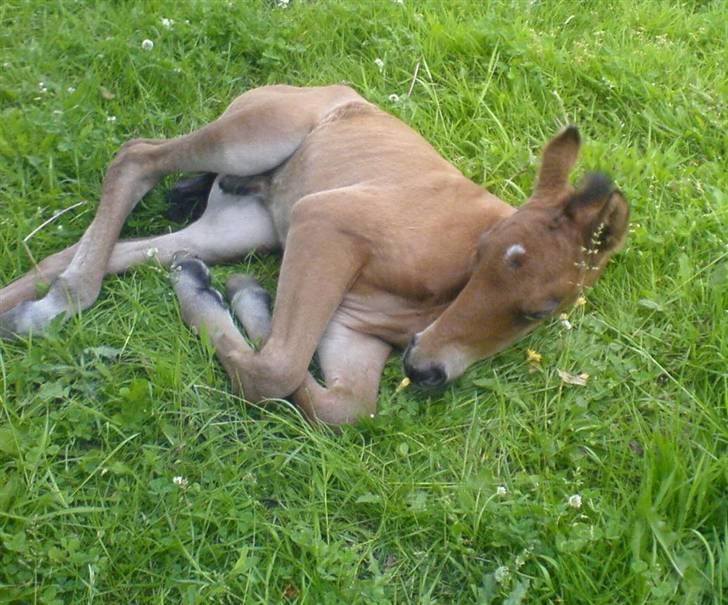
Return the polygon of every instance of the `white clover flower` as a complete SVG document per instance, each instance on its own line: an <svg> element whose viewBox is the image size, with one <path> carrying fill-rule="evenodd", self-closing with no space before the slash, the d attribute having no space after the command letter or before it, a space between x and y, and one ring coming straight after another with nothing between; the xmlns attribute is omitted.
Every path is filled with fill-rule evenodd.
<svg viewBox="0 0 728 605"><path fill-rule="evenodd" d="M568 316L566 313L562 313L559 318L560 320L561 325L567 330L571 330L573 328L573 324L568 320Z"/></svg>
<svg viewBox="0 0 728 605"><path fill-rule="evenodd" d="M167 29L171 29L174 24L174 20L167 18L162 18L161 20L162 26L166 28Z"/></svg>
<svg viewBox="0 0 728 605"><path fill-rule="evenodd" d="M507 494L508 492L507 488L504 486L498 486L496 490L496 494L499 496L503 496Z"/></svg>
<svg viewBox="0 0 728 605"><path fill-rule="evenodd" d="M510 571L507 566L499 566L495 571L493 575L495 581L500 584L506 581L510 576Z"/></svg>
<svg viewBox="0 0 728 605"><path fill-rule="evenodd" d="M76 88L72 86L70 86L67 88L67 92L69 93L73 93L76 92Z"/></svg>
<svg viewBox="0 0 728 605"><path fill-rule="evenodd" d="M158 255L159 251L157 247L153 247L148 249L147 249L146 253L145 253L148 258L152 258Z"/></svg>
<svg viewBox="0 0 728 605"><path fill-rule="evenodd" d="M532 554L534 549L533 546L528 546L519 553L515 559L515 565L516 569L520 569L525 564L527 560Z"/></svg>
<svg viewBox="0 0 728 605"><path fill-rule="evenodd" d="M107 122L110 123L115 123L117 119L116 116L108 116L107 118Z"/></svg>
<svg viewBox="0 0 728 605"><path fill-rule="evenodd" d="M568 499L568 505L572 508L576 509L580 509L582 505L582 499L580 495L578 494L573 494L575 495L571 495Z"/></svg>
<svg viewBox="0 0 728 605"><path fill-rule="evenodd" d="M277 0L277 3L276 3L279 8L286 8L289 6L290 0Z"/></svg>
<svg viewBox="0 0 728 605"><path fill-rule="evenodd" d="M395 94L390 94L388 98L390 102L394 103L398 103L400 99L399 95Z"/></svg>
<svg viewBox="0 0 728 605"><path fill-rule="evenodd" d="M380 58L376 58L375 60L374 58L374 63L378 68L381 71L383 71L384 67L384 61Z"/></svg>
<svg viewBox="0 0 728 605"><path fill-rule="evenodd" d="M154 48L154 44L152 40L146 39L141 44L142 49L149 51L153 49Z"/></svg>
<svg viewBox="0 0 728 605"><path fill-rule="evenodd" d="M187 479L185 477L181 476L175 476L173 479L173 483L177 486L183 489L187 488L189 484Z"/></svg>

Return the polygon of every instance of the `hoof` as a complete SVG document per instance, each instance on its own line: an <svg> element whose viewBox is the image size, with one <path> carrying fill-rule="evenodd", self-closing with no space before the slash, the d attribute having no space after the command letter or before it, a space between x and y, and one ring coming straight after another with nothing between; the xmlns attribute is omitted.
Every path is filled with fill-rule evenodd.
<svg viewBox="0 0 728 605"><path fill-rule="evenodd" d="M172 283L180 301L189 297L195 298L212 297L219 306L226 308L225 302L221 293L211 286L211 276L209 268L202 260L187 251L175 253L172 263L170 275Z"/></svg>
<svg viewBox="0 0 728 605"><path fill-rule="evenodd" d="M200 258L187 251L179 251L174 254L170 268L171 274L173 280L179 278L183 274L186 279L193 279L197 281L200 287L208 287L210 283L210 271L206 264Z"/></svg>
<svg viewBox="0 0 728 605"><path fill-rule="evenodd" d="M227 299L231 301L231 305L235 306L240 303L246 306L253 306L269 315L272 304L272 300L270 295L260 284L255 278L249 275L237 274L230 277L226 283L226 289Z"/></svg>
<svg viewBox="0 0 728 605"><path fill-rule="evenodd" d="M259 290L266 292L259 283L253 276L242 274L235 274L228 278L226 285L226 292L230 300L237 294L244 291L253 290Z"/></svg>
<svg viewBox="0 0 728 605"><path fill-rule="evenodd" d="M256 342L258 347L268 339L271 329L271 298L267 291L261 286L255 278L247 275L235 275L228 279L226 286L227 295L231 306L244 328L250 340Z"/></svg>

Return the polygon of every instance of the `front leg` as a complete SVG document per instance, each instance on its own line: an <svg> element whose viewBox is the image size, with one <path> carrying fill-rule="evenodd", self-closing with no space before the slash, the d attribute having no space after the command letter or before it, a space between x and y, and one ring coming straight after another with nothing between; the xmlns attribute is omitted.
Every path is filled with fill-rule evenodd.
<svg viewBox="0 0 728 605"><path fill-rule="evenodd" d="M205 288L204 284L196 284L190 276L195 272L202 277L201 273L191 265L182 264L175 288L187 323L196 329L206 329L222 362L229 370L234 384L240 386L248 400L287 397L304 382L310 362L323 334L340 303L366 262L366 252L361 241L357 241L336 223L336 216L331 207L343 192L318 194L301 200L293 212L284 254L270 336L260 352L253 352L244 342L221 307L199 302L194 294Z"/></svg>
<svg viewBox="0 0 728 605"><path fill-rule="evenodd" d="M324 385L319 384L311 374L307 373L303 383L291 396L294 402L312 422L319 422L332 426L352 423L361 418L376 414L379 385L384 365L391 351L391 346L378 338L349 329L336 314L326 329L317 350L318 359L324 378ZM250 276L234 276L228 280L227 291L231 307L249 337L265 344L270 335L270 298L266 291Z"/></svg>
<svg viewBox="0 0 728 605"><path fill-rule="evenodd" d="M307 370L301 385L291 394L291 398L310 421L333 426L348 424L376 413L378 390L382 371L391 349L390 345L377 338L356 332L346 327L334 317L325 330L318 348L318 355L325 382L322 386ZM209 274L204 263L196 259L182 259L173 271L173 280L185 320L194 330L206 333L213 343L218 356L231 378L234 388L250 401L257 402L259 397L252 396L241 379L250 368L256 355L253 349L242 337L233 323L220 294L209 286ZM228 293L233 311L237 315L249 337L264 342L270 337L270 314L267 294L253 279L235 277L228 282Z"/></svg>
<svg viewBox="0 0 728 605"><path fill-rule="evenodd" d="M384 365L391 351L391 346L378 338L349 329L334 318L326 331L318 348L318 356L325 384L321 386L310 373L292 396L294 403L301 408L309 420L333 426L353 423L364 417L372 417L376 414L379 386Z"/></svg>

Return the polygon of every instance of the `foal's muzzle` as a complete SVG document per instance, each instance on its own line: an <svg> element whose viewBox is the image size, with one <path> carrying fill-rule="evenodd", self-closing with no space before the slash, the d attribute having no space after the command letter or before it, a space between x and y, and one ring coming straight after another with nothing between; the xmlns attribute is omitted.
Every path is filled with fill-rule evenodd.
<svg viewBox="0 0 728 605"><path fill-rule="evenodd" d="M412 362L411 355L412 349L416 344L417 336L414 336L410 342L403 355L403 370L406 376L416 385L427 388L434 388L439 387L445 384L447 380L447 374L444 368L441 364L434 362L429 362L421 366L416 365Z"/></svg>

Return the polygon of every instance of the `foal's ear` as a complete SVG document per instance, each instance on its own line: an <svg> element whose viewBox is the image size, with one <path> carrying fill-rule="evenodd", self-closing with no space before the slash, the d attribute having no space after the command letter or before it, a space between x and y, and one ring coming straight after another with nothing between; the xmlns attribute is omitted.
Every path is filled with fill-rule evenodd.
<svg viewBox="0 0 728 605"><path fill-rule="evenodd" d="M535 198L551 197L563 193L568 187L568 177L578 157L580 146L580 135L576 126L569 125L546 144L543 152L542 163L533 196Z"/></svg>
<svg viewBox="0 0 728 605"><path fill-rule="evenodd" d="M563 211L565 216L575 223L582 235L585 248L598 255L610 254L617 250L623 242L627 233L629 214L629 205L620 191L616 189L610 178L600 173L594 173L587 176L576 191L566 201Z"/></svg>

